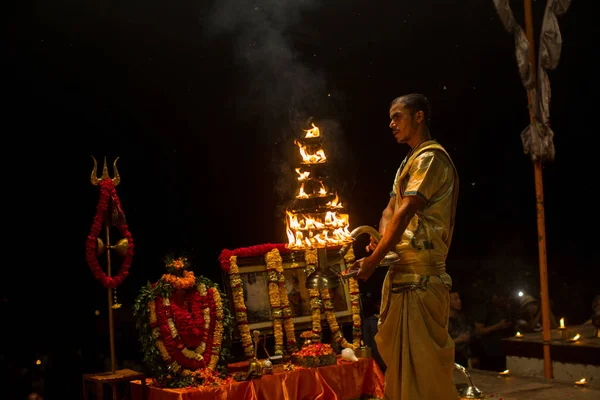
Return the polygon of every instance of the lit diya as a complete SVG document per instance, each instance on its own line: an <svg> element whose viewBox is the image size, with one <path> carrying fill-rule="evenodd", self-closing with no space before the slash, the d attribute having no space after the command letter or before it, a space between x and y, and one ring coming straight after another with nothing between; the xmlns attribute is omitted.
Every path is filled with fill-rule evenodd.
<svg viewBox="0 0 600 400"><path fill-rule="evenodd" d="M515 337L516 338L522 338L525 336L519 332L516 332Z"/></svg>
<svg viewBox="0 0 600 400"><path fill-rule="evenodd" d="M565 321L564 317L560 319L559 324L560 324L558 329L561 334L561 339L564 340L568 340L569 338L570 333L568 329L565 326Z"/></svg>
<svg viewBox="0 0 600 400"><path fill-rule="evenodd" d="M510 376L510 372L509 369L507 369L503 371L498 373L499 376L506 377Z"/></svg>
<svg viewBox="0 0 600 400"><path fill-rule="evenodd" d="M573 337L568 339L569 342L577 342L579 340L580 336L580 334L577 334Z"/></svg>
<svg viewBox="0 0 600 400"><path fill-rule="evenodd" d="M576 385L581 387L586 385L587 384L587 380L584 378L580 379L580 380L575 382L575 386Z"/></svg>

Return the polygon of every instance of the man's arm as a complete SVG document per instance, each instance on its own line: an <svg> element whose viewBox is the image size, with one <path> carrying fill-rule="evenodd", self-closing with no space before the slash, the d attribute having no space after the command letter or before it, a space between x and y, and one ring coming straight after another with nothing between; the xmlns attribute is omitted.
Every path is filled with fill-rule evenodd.
<svg viewBox="0 0 600 400"><path fill-rule="evenodd" d="M483 323L475 322L475 333L480 336L484 336L493 332L496 331L508 328L508 327L512 326L512 323L503 319L496 324L489 326L485 326Z"/></svg>
<svg viewBox="0 0 600 400"><path fill-rule="evenodd" d="M392 219L393 218L396 200L395 196L391 196L388 204L384 210L383 210L379 225L379 233L384 234L387 226Z"/></svg>
<svg viewBox="0 0 600 400"><path fill-rule="evenodd" d="M387 206L383 211L380 219L379 226L379 232L382 236L384 234L387 226L392 218L394 213L395 205L396 200L394 196L391 196ZM366 247L367 254L374 251L377 246L376 240L372 236L369 243Z"/></svg>
<svg viewBox="0 0 600 400"><path fill-rule="evenodd" d="M405 196L399 208L395 209L391 218L384 228L384 234L373 253L365 258L360 260L360 271L357 276L361 279L368 279L374 273L375 269L387 254L400 240L410 221L417 211L425 205L425 200L417 196Z"/></svg>

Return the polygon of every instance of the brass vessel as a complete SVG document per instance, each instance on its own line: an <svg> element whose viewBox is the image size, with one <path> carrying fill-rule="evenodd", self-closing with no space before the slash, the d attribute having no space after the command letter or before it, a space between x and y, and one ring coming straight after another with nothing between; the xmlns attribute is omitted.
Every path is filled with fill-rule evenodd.
<svg viewBox="0 0 600 400"><path fill-rule="evenodd" d="M355 352L356 356L359 358L371 358L372 356L372 351L370 347L368 346L363 346L365 345L358 347Z"/></svg>
<svg viewBox="0 0 600 400"><path fill-rule="evenodd" d="M466 368L456 362L454 365L457 370L462 374L467 382L467 386L463 387L458 390L461 400L470 399L482 399L486 397L483 391L482 391L474 385L471 377L469 373Z"/></svg>

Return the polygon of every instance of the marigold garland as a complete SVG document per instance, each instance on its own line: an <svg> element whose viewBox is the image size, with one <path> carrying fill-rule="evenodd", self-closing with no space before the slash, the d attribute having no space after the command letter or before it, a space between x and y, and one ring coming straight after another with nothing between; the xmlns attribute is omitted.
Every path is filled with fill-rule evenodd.
<svg viewBox="0 0 600 400"><path fill-rule="evenodd" d="M296 345L295 331L285 285L285 279L283 272L282 259L278 249L276 248L265 254L266 269L268 277L269 295L273 318L273 326L275 342L275 355L283 355L283 349L284 327L288 352L291 354L297 350Z"/></svg>
<svg viewBox="0 0 600 400"><path fill-rule="evenodd" d="M322 304L320 298L320 294L318 289L308 289L310 300L312 325L313 341L319 342L322 340L321 311ZM309 249L305 251L306 275L309 276L316 270L316 265L318 261L317 249Z"/></svg>
<svg viewBox="0 0 600 400"><path fill-rule="evenodd" d="M353 344L355 348L361 347L362 331L360 299L360 292L358 282L355 278L351 277L349 280L349 290L353 323ZM351 245L344 257L347 265L351 265L355 260L353 248Z"/></svg>
<svg viewBox="0 0 600 400"><path fill-rule="evenodd" d="M232 290L235 315L237 326L241 336L242 344L246 358L252 358L254 355L254 347L248 324L247 311L244 300L242 282L239 272L236 255L231 255L228 264L229 280Z"/></svg>
<svg viewBox="0 0 600 400"><path fill-rule="evenodd" d="M285 286L285 277L283 273L283 267L281 255L277 249L273 249L271 253L276 254L275 259L275 267L278 274L279 283L280 301L281 309L282 307L284 328L286 339L286 345L289 355L297 351L297 346L296 342L295 329L293 321L293 314L290 305L289 300Z"/></svg>
<svg viewBox="0 0 600 400"><path fill-rule="evenodd" d="M236 318L246 356L250 359L253 355L254 348L248 325L242 285L237 264L237 257L251 257L264 256L267 266L268 288L269 298L273 316L273 326L275 341L275 355L283 354L284 334L288 339L286 343L290 352L296 346L292 315L285 287L281 254L290 252L286 244L266 244L232 250L223 250L219 258L222 270L228 273L233 295ZM360 346L362 336L360 312L359 288L357 280L353 278L348 281L353 325L353 343L347 342L341 331L334 312L330 290L308 289L311 309L313 341L322 341L322 309L324 307L327 321L330 326L334 339L343 347L356 348ZM318 254L316 249L309 249L304 252L307 276L315 271L318 261ZM353 249L351 247L345 257L347 265L354 261Z"/></svg>
<svg viewBox="0 0 600 400"><path fill-rule="evenodd" d="M105 288L115 288L122 284L126 277L128 276L132 261L134 245L132 236L125 221L124 214L118 197L112 179L103 179L99 182L100 192L100 197L91 229L86 241L86 260L95 278L100 281ZM116 226L122 236L128 240L128 249L121 263L121 267L116 275L111 277L105 274L97 259L97 252L98 238L102 230L105 219L108 215L109 202L111 202L119 217Z"/></svg>

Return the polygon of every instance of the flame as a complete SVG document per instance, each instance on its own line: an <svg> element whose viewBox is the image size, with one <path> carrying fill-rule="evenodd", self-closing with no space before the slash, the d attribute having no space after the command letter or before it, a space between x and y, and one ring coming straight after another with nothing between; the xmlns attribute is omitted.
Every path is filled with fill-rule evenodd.
<svg viewBox="0 0 600 400"><path fill-rule="evenodd" d="M350 233L348 229L349 225L349 215L332 211L321 213L312 214L296 213L288 210L286 213L286 228L288 239L288 248L293 249L319 248L342 245L352 241Z"/></svg>
<svg viewBox="0 0 600 400"><path fill-rule="evenodd" d="M586 378L583 378L578 381L575 382L578 384L583 384L587 383Z"/></svg>
<svg viewBox="0 0 600 400"><path fill-rule="evenodd" d="M509 375L510 372L509 369L508 369L504 370L505 371L498 373L501 375Z"/></svg>
<svg viewBox="0 0 600 400"><path fill-rule="evenodd" d="M580 338L580 334L576 334L571 340L576 341Z"/></svg>
<svg viewBox="0 0 600 400"><path fill-rule="evenodd" d="M304 184L303 182L299 189L299 191L296 197L299 198L309 198L308 194L304 191Z"/></svg>
<svg viewBox="0 0 600 400"><path fill-rule="evenodd" d="M343 207L337 194L334 199L326 204L323 211L320 205L316 211L304 213L293 210L286 210L286 233L288 237L288 248L293 249L321 248L333 246L340 246L352 242L353 240L349 231L349 216L341 211ZM311 177L311 172L305 171L302 167L295 169L300 183L296 199L321 198L329 196L329 189L320 179ZM303 164L321 164L327 161L325 154L318 141L309 141L305 144L298 140L293 141L298 146ZM305 138L320 138L320 129L312 123L312 129L306 130ZM309 182L306 187L304 182Z"/></svg>
<svg viewBox="0 0 600 400"><path fill-rule="evenodd" d="M564 318L565 317L561 318L559 322L560 324L560 328L565 328L564 322Z"/></svg>
<svg viewBox="0 0 600 400"><path fill-rule="evenodd" d="M324 184L322 183L320 183L321 187L319 190L319 195L322 196L326 196L328 193L326 188Z"/></svg>
<svg viewBox="0 0 600 400"><path fill-rule="evenodd" d="M343 205L339 202L339 198L337 193L336 192L335 198L331 201L327 203L327 206L333 208L343 208Z"/></svg>
<svg viewBox="0 0 600 400"><path fill-rule="evenodd" d="M312 154L307 151L307 146L296 140L293 142L298 145L303 162L307 164L312 164L325 163L327 160L323 149L319 149Z"/></svg>
<svg viewBox="0 0 600 400"><path fill-rule="evenodd" d="M518 337L522 337L523 336L520 332L516 332L516 335L514 336Z"/></svg>
<svg viewBox="0 0 600 400"><path fill-rule="evenodd" d="M313 122L312 124L311 124L313 128L308 130L304 130L306 133L305 138L309 138L320 137L320 131L318 127L317 128Z"/></svg>
<svg viewBox="0 0 600 400"><path fill-rule="evenodd" d="M301 168L297 168L294 170L298 173L299 177L298 176L298 181L304 181L308 179L310 175L310 172L308 171L301 171Z"/></svg>

